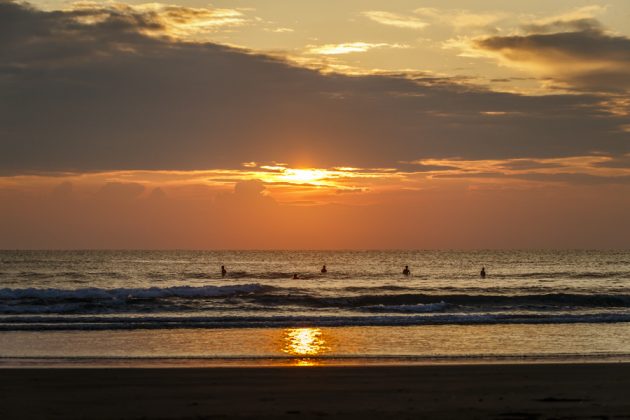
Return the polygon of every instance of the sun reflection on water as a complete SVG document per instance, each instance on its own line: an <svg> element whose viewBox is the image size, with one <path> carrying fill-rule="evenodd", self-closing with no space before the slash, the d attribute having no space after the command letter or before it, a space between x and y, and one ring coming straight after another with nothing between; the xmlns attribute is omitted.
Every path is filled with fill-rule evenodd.
<svg viewBox="0 0 630 420"><path fill-rule="evenodd" d="M319 361L314 357L322 354L330 350L322 336L322 330L318 328L296 328L292 329L288 329L284 331L284 345L282 351L290 355L297 357L293 363L297 366L311 366L318 365Z"/></svg>

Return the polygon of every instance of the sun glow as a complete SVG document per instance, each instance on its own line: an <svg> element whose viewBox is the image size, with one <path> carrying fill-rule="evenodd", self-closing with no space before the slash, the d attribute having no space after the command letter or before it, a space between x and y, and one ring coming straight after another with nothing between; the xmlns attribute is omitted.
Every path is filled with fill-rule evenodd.
<svg viewBox="0 0 630 420"><path fill-rule="evenodd" d="M292 182L311 183L316 183L328 177L328 173L324 170L312 169L286 169L279 178Z"/></svg>

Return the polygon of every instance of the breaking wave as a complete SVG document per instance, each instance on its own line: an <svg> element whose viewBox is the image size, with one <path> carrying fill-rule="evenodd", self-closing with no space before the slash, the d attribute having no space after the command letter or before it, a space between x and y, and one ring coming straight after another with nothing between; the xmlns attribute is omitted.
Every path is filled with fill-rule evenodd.
<svg viewBox="0 0 630 420"><path fill-rule="evenodd" d="M44 316L0 318L0 331L35 331L58 330L120 330L190 328L284 328L307 327L362 326L407 326L430 325L481 325L504 324L564 324L587 323L609 323L630 322L630 314L617 314L597 313L585 315L559 314L547 316L535 315L498 315L486 314L480 315L448 314L378 316L273 316L252 317L244 316L202 317L160 316L138 317L52 317Z"/></svg>
<svg viewBox="0 0 630 420"><path fill-rule="evenodd" d="M145 288L117 288L113 289L93 288L85 288L72 290L51 288L47 289L32 288L20 289L0 289L0 300L20 300L31 299L47 301L74 300L121 300L144 299L173 298L197 298L233 296L264 292L274 290L273 286L254 284L243 284L241 285L217 286L204 286L200 287L188 286L178 286L162 288L157 287Z"/></svg>

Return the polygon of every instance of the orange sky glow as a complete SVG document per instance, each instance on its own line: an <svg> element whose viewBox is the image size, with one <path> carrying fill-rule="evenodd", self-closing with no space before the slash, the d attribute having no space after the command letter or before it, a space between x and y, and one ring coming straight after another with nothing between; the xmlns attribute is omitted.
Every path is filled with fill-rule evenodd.
<svg viewBox="0 0 630 420"><path fill-rule="evenodd" d="M421 7L409 0L303 3L237 1L149 3L138 0L111 2L34 1L30 3L0 0L0 28L7 28L0 45L0 121L0 248L294 249L439 248L628 248L630 242L630 31L622 18L630 9L622 0L575 5L571 2L426 1Z"/></svg>

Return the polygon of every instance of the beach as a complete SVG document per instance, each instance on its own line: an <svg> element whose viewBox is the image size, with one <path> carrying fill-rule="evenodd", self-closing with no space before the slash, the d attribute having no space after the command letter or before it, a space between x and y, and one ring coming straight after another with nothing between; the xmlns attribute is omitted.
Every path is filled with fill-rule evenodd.
<svg viewBox="0 0 630 420"><path fill-rule="evenodd" d="M433 419L630 419L630 24L630 0L548 1L281 1L0 0L0 420L25 419Z"/></svg>
<svg viewBox="0 0 630 420"><path fill-rule="evenodd" d="M0 387L0 416L4 419L114 419L281 418L441 418L546 419L557 418L630 418L630 364L621 363L599 364L560 364L504 364L342 367L304 367L153 369L3 369Z"/></svg>
<svg viewBox="0 0 630 420"><path fill-rule="evenodd" d="M630 289L628 285L630 253L626 251L257 251L2 251L0 279L0 419L83 419L314 418L401 419L410 418L519 419L630 418ZM478 262L483 260L488 271L485 280L479 277ZM414 269L408 277L400 273L405 264ZM218 269L224 264L229 270L224 278ZM324 260L329 272L318 272ZM291 279L296 267L301 279Z"/></svg>

